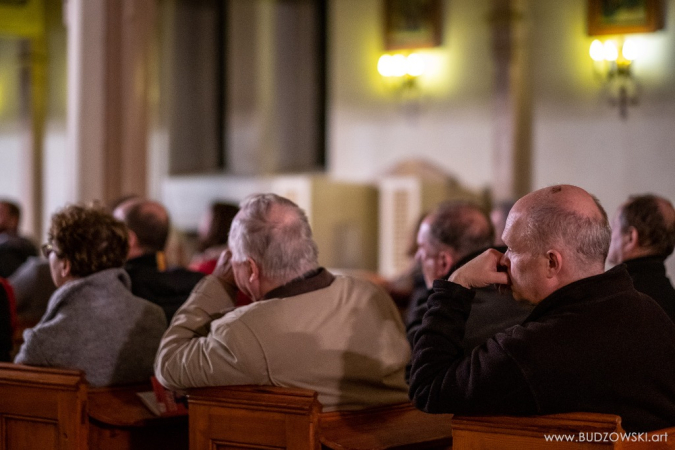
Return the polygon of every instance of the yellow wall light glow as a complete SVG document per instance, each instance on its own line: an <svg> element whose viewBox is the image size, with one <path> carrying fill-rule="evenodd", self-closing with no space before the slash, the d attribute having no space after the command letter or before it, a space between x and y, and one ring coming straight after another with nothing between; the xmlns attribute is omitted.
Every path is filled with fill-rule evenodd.
<svg viewBox="0 0 675 450"><path fill-rule="evenodd" d="M640 51L639 47L636 41L632 39L627 39L624 43L622 49L622 55L626 60L631 61L635 60Z"/></svg>
<svg viewBox="0 0 675 450"><path fill-rule="evenodd" d="M400 54L391 55L387 54L383 55L379 58L377 68L379 73L384 77L399 77L406 76L417 77L423 74L427 68L427 60L423 54L413 53L407 56Z"/></svg>
<svg viewBox="0 0 675 450"><path fill-rule="evenodd" d="M594 61L603 61L604 59L604 50L602 42L596 39L592 43L589 50L590 56Z"/></svg>
<svg viewBox="0 0 675 450"><path fill-rule="evenodd" d="M400 54L392 56L392 75L397 77L404 76L407 72L407 61L405 56Z"/></svg>
<svg viewBox="0 0 675 450"><path fill-rule="evenodd" d="M391 55L385 54L380 57L378 61L378 65L377 67L378 71L382 76L387 77L393 76L393 63Z"/></svg>
<svg viewBox="0 0 675 450"><path fill-rule="evenodd" d="M425 71L426 67L426 59L421 54L413 53L408 56L406 60L407 66L407 74L414 77L422 75Z"/></svg>
<svg viewBox="0 0 675 450"><path fill-rule="evenodd" d="M616 61L619 55L617 46L614 41L609 40L604 43L604 59L608 61Z"/></svg>

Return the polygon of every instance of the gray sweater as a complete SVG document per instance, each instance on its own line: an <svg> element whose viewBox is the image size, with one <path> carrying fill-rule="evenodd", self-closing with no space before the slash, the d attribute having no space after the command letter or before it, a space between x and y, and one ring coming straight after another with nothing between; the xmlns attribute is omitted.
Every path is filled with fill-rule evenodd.
<svg viewBox="0 0 675 450"><path fill-rule="evenodd" d="M112 268L67 283L55 291L50 300L45 314L35 327L24 332L24 343L15 359L16 363L31 365L83 369L91 386L98 386L142 382L146 382L153 373L153 360L166 325L165 317L161 308L131 294L129 277L122 268Z"/></svg>

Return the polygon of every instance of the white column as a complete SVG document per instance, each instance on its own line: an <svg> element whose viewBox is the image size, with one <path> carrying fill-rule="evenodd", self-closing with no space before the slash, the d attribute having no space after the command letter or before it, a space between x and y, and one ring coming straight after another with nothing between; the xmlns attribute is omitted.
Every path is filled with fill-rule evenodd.
<svg viewBox="0 0 675 450"><path fill-rule="evenodd" d="M69 201L77 202L104 198L105 169L104 165L105 95L105 57L106 53L105 36L106 0L67 0L64 7L67 30L67 68L68 72L67 87L68 94L67 107L67 156L68 162L65 166L69 172L65 188Z"/></svg>
<svg viewBox="0 0 675 450"><path fill-rule="evenodd" d="M494 114L493 181L493 201L510 200L517 199L531 190L531 105L528 81L526 0L493 0L492 25L493 50L495 69Z"/></svg>
<svg viewBox="0 0 675 450"><path fill-rule="evenodd" d="M148 73L150 44L154 27L154 0L67 0L64 13L66 21L68 42L67 51L68 85L67 128L67 157L68 183L65 187L69 201L84 202L96 199L107 202L129 192L145 196L147 189L146 161L147 157L148 95L149 77Z"/></svg>

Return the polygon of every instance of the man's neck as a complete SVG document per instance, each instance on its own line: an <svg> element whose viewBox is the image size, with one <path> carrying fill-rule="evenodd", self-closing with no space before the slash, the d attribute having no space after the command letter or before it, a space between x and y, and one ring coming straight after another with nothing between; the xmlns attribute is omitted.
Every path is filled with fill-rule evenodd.
<svg viewBox="0 0 675 450"><path fill-rule="evenodd" d="M651 256L655 256L653 252L649 249L641 247L637 247L625 252L622 256L622 262L643 257Z"/></svg>

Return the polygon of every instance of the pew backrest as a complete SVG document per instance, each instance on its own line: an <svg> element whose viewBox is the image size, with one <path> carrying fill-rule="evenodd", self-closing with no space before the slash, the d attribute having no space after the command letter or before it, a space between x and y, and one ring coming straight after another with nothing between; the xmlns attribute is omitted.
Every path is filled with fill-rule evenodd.
<svg viewBox="0 0 675 450"><path fill-rule="evenodd" d="M315 391L301 389L266 386L233 386L196 389L189 392L190 450L212 450L230 448L314 450L324 447L339 450L408 448L425 449L448 449L452 444L450 415L429 415L417 410L409 403L405 403L355 411L323 412Z"/></svg>
<svg viewBox="0 0 675 450"><path fill-rule="evenodd" d="M87 407L87 386L82 371L32 367L0 362L0 438L5 450L10 450L30 448L49 450L87 450L88 421L86 415Z"/></svg>
<svg viewBox="0 0 675 450"><path fill-rule="evenodd" d="M268 386L232 386L228 387L204 388L191 390L188 396L189 404L190 450L215 450L229 448L254 449L263 449L316 450L320 449L318 430L318 415L321 409L316 392L310 390L272 387Z"/></svg>
<svg viewBox="0 0 675 450"><path fill-rule="evenodd" d="M88 394L89 440L89 448L97 450L114 450L151 449L174 450L188 449L188 416L160 417L151 412L140 400L136 393L153 389L149 383L144 385L132 386L116 386L90 389Z"/></svg>

